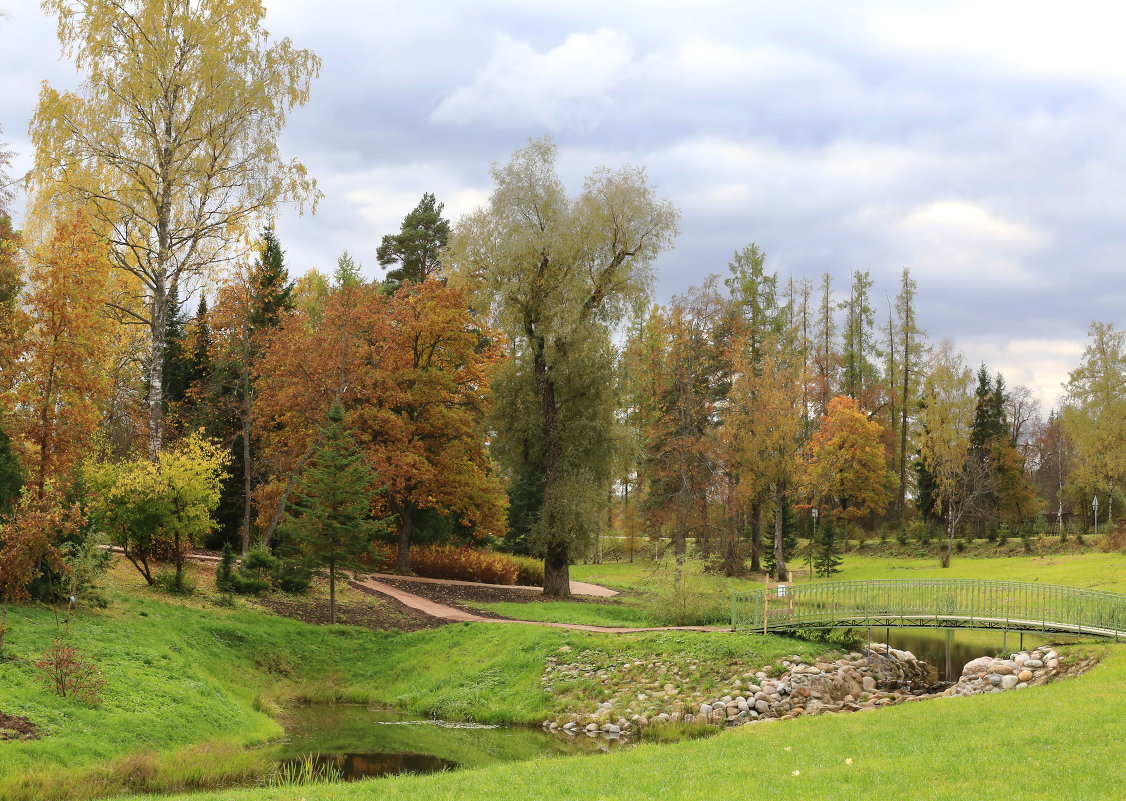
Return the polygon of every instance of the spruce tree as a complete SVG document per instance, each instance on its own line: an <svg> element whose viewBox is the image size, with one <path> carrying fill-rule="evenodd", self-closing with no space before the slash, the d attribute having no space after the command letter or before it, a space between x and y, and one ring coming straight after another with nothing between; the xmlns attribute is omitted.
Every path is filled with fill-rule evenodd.
<svg viewBox="0 0 1126 801"><path fill-rule="evenodd" d="M353 439L343 426L344 412L338 401L330 410L326 424L321 427L317 446L311 461L302 473L283 530L287 540L312 561L327 567L330 591L330 621L335 623L335 585L337 569L348 564L369 551L373 537L385 528L384 522L370 519L371 500L375 492L376 474L364 461Z"/></svg>
<svg viewBox="0 0 1126 801"><path fill-rule="evenodd" d="M280 322L282 313L293 308L293 283L284 264L284 254L272 227L267 227L263 233L263 243L259 253L259 261L255 266L252 278L253 306L249 316L249 323L253 332L276 327Z"/></svg>
<svg viewBox="0 0 1126 801"><path fill-rule="evenodd" d="M833 515L826 515L817 536L817 549L814 556L814 569L817 576L828 578L834 574L841 572L839 567L842 562L839 552L838 538Z"/></svg>

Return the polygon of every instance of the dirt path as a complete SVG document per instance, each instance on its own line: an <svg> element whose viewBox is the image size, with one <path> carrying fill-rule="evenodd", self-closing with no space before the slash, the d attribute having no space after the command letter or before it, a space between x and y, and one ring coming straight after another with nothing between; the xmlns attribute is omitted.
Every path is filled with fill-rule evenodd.
<svg viewBox="0 0 1126 801"><path fill-rule="evenodd" d="M349 584L359 589L387 596L408 607L440 619L452 622L475 622L501 624L516 623L582 631L609 633L630 633L660 631L691 631L714 632L728 631L731 629L719 627L605 627L577 624L530 621L491 617L487 617L431 600L373 578L369 578L363 581L353 580ZM428 580L428 583L447 583L442 580ZM473 584L468 582L455 582L459 584Z"/></svg>

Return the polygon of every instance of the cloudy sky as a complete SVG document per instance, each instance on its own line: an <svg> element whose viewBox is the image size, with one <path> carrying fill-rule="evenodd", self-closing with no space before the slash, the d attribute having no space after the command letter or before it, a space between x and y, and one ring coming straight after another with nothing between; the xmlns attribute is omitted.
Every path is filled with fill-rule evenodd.
<svg viewBox="0 0 1126 801"><path fill-rule="evenodd" d="M488 197L490 163L504 160L530 136L551 135L560 146L560 171L573 188L592 167L630 162L647 166L651 181L683 211L679 244L660 261L658 294L664 300L715 272L723 272L734 250L756 241L780 273L814 278L828 270L843 293L851 270L871 270L881 303L907 265L919 280L921 321L933 338L952 337L971 360L1003 371L1010 384L1028 384L1050 406L1082 351L1091 320L1121 323L1126 294L1126 60L1120 42L1126 15L1109 2L801 2L588 2L373 2L369 0L268 1L268 28L325 59L311 102L292 116L282 147L310 167L326 195L315 218L284 214L277 223L291 269L330 268L347 248L376 276L375 248L427 190L436 193L454 220ZM33 0L0 0L10 19L0 24L0 121L24 171L30 153L25 129L42 79L64 89L78 83L73 67L60 59L54 29Z"/></svg>

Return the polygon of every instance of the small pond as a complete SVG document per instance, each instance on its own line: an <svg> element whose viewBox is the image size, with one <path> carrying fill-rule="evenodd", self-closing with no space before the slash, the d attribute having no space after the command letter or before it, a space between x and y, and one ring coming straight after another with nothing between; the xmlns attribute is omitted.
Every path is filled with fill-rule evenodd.
<svg viewBox="0 0 1126 801"><path fill-rule="evenodd" d="M288 710L286 714L286 741L269 747L273 758L283 767L315 764L319 773L328 772L346 781L408 772L425 773L557 755L603 752L628 746L626 742L598 737L552 734L535 727L496 726L428 720L398 712L348 705L309 705Z"/></svg>
<svg viewBox="0 0 1126 801"><path fill-rule="evenodd" d="M1059 644L1079 641L1076 637L1052 633L1008 631L989 630L880 627L871 629L872 641L887 642L891 647L912 652L919 659L928 663L932 670L932 678L936 681L950 682L957 681L965 664L980 656L997 656L1047 644ZM866 641L867 629L856 631Z"/></svg>

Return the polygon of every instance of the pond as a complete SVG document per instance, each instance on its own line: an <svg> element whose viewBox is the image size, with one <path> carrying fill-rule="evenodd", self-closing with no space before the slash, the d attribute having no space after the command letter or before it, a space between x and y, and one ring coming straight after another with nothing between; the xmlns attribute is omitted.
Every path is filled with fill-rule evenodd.
<svg viewBox="0 0 1126 801"><path fill-rule="evenodd" d="M871 629L872 641L882 641L897 649L910 651L919 659L931 666L933 681L956 682L965 664L980 656L997 656L1047 644L1060 644L1078 641L1078 638L1053 633L986 630L884 627ZM860 636L867 639L867 630L858 630Z"/></svg>
<svg viewBox="0 0 1126 801"><path fill-rule="evenodd" d="M602 752L628 746L623 741L580 735L572 736L553 734L534 727L496 726L428 720L394 711L347 705L310 705L289 710L286 715L286 742L266 747L282 772L315 768L318 775L328 775L345 781L404 773L430 773L462 767L474 767L498 762L533 759L547 756Z"/></svg>

